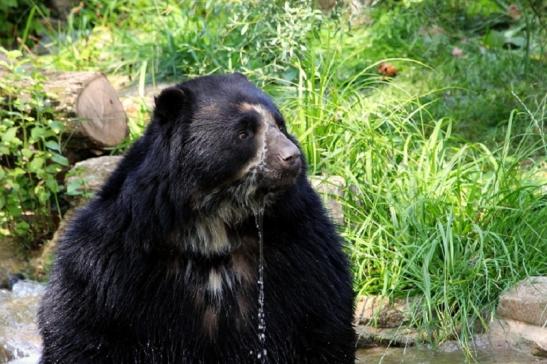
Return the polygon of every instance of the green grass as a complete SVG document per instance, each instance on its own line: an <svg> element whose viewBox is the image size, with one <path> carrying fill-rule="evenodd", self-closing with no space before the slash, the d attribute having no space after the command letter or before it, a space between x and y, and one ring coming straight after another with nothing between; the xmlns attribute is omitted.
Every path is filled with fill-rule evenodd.
<svg viewBox="0 0 547 364"><path fill-rule="evenodd" d="M385 1L361 14L368 21L361 25L351 24L348 7L340 6L329 14L322 14L305 1L283 2L211 2L126 0L110 2L95 0L79 13L71 16L65 29L50 29L53 53L34 61L45 67L70 70L99 69L110 74L123 74L142 84L216 72L242 71L273 95L287 118L291 131L298 136L310 165L310 174L343 175L348 185L344 199L345 225L341 227L353 265L356 291L360 294L379 294L391 297L421 297L412 321L436 343L454 337L467 344L478 324L487 324L500 292L527 275L547 274L547 222L545 114L547 66L544 57L545 32L536 1L518 2L522 15L512 20L498 1ZM376 71L379 62L388 60L400 71L395 78L385 78ZM124 147L141 134L147 113L141 113L138 119L130 120L131 137ZM455 46L463 51L462 58L451 55Z"/></svg>
<svg viewBox="0 0 547 364"><path fill-rule="evenodd" d="M544 128L546 97L532 113L524 104L510 113L502 142L493 148L477 142L468 142L453 134L453 123L450 118L435 119L430 110L437 100L424 104L421 97L414 97L403 90L385 91L386 83L366 70L339 86L332 75L345 68L343 57L336 53L330 58L311 62L314 66L301 69L297 84L277 90L285 114L291 114L292 130L300 137L313 171L344 176L349 186L345 198L345 225L343 231L354 266L355 286L359 294L379 294L391 297L422 297L421 304L415 308L413 322L435 341L457 338L466 344L479 326L486 326L501 291L528 275L547 274L547 211L544 181L538 175L543 160L533 157L546 155ZM522 132L516 135L514 123L519 120Z"/></svg>
<svg viewBox="0 0 547 364"><path fill-rule="evenodd" d="M510 140L500 150L492 151L480 144L455 144L451 142L451 124L438 120L431 132L423 133L421 115L409 119L396 114L387 119L381 116L358 126L354 123L348 126L352 136L344 142L349 148L339 158L347 162L345 173L356 186L347 196L348 226L345 231L355 266L358 293L379 293L390 296L424 296L424 307L417 307L416 320L430 328L441 339L451 336L467 339L474 326L466 323L475 319L486 320L484 309L493 310L500 291L528 274L545 274L547 265L543 252L547 249L546 202L531 173L523 169L516 154L508 156L504 148L509 146ZM526 156L530 151L518 151L520 157ZM378 135L378 128L390 130Z"/></svg>

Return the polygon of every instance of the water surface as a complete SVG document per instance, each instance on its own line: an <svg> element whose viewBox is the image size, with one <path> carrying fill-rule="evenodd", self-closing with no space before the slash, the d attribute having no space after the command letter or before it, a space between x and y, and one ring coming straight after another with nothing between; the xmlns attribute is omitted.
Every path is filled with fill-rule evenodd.
<svg viewBox="0 0 547 364"><path fill-rule="evenodd" d="M450 352L439 352L424 348L418 348L410 347L408 348L382 348L362 349L358 350L356 363L363 364L456 364L473 363L466 360L465 356L462 351ZM476 359L476 363L485 364L539 364L543 364L547 363L547 358L536 358L526 355L514 352L506 351L498 351L494 352L486 351L478 352Z"/></svg>

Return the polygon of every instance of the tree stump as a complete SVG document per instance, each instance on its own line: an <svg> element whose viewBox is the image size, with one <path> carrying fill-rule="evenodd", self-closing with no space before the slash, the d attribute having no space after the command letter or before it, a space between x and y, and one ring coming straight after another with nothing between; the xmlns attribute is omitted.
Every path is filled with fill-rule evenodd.
<svg viewBox="0 0 547 364"><path fill-rule="evenodd" d="M127 118L116 91L105 76L101 73L93 72L67 72L48 74L44 87L46 91L54 100L57 110L67 116L68 120L65 126L67 134L88 140L95 147L111 147L120 143L128 134Z"/></svg>

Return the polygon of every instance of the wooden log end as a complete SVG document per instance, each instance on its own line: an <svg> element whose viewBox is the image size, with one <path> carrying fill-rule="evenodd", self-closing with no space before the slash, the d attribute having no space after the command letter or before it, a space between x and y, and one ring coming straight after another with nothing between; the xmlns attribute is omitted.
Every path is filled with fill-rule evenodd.
<svg viewBox="0 0 547 364"><path fill-rule="evenodd" d="M116 91L105 76L101 74L95 74L95 77L91 78L89 82L85 83L82 88L76 101L75 109L77 117L81 122L79 126L81 132L94 143L102 147L110 147L119 144L128 134L127 118L124 110Z"/></svg>

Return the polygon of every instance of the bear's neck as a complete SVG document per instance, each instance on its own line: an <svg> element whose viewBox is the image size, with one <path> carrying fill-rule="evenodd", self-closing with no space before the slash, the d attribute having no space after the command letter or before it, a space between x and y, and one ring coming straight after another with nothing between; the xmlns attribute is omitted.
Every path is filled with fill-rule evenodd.
<svg viewBox="0 0 547 364"><path fill-rule="evenodd" d="M231 229L227 223L223 219L218 216L212 216L210 217L197 217L194 222L185 228L182 238L182 242L186 250L206 256L215 255L221 255L230 254L239 244L239 240L237 234L237 229Z"/></svg>

